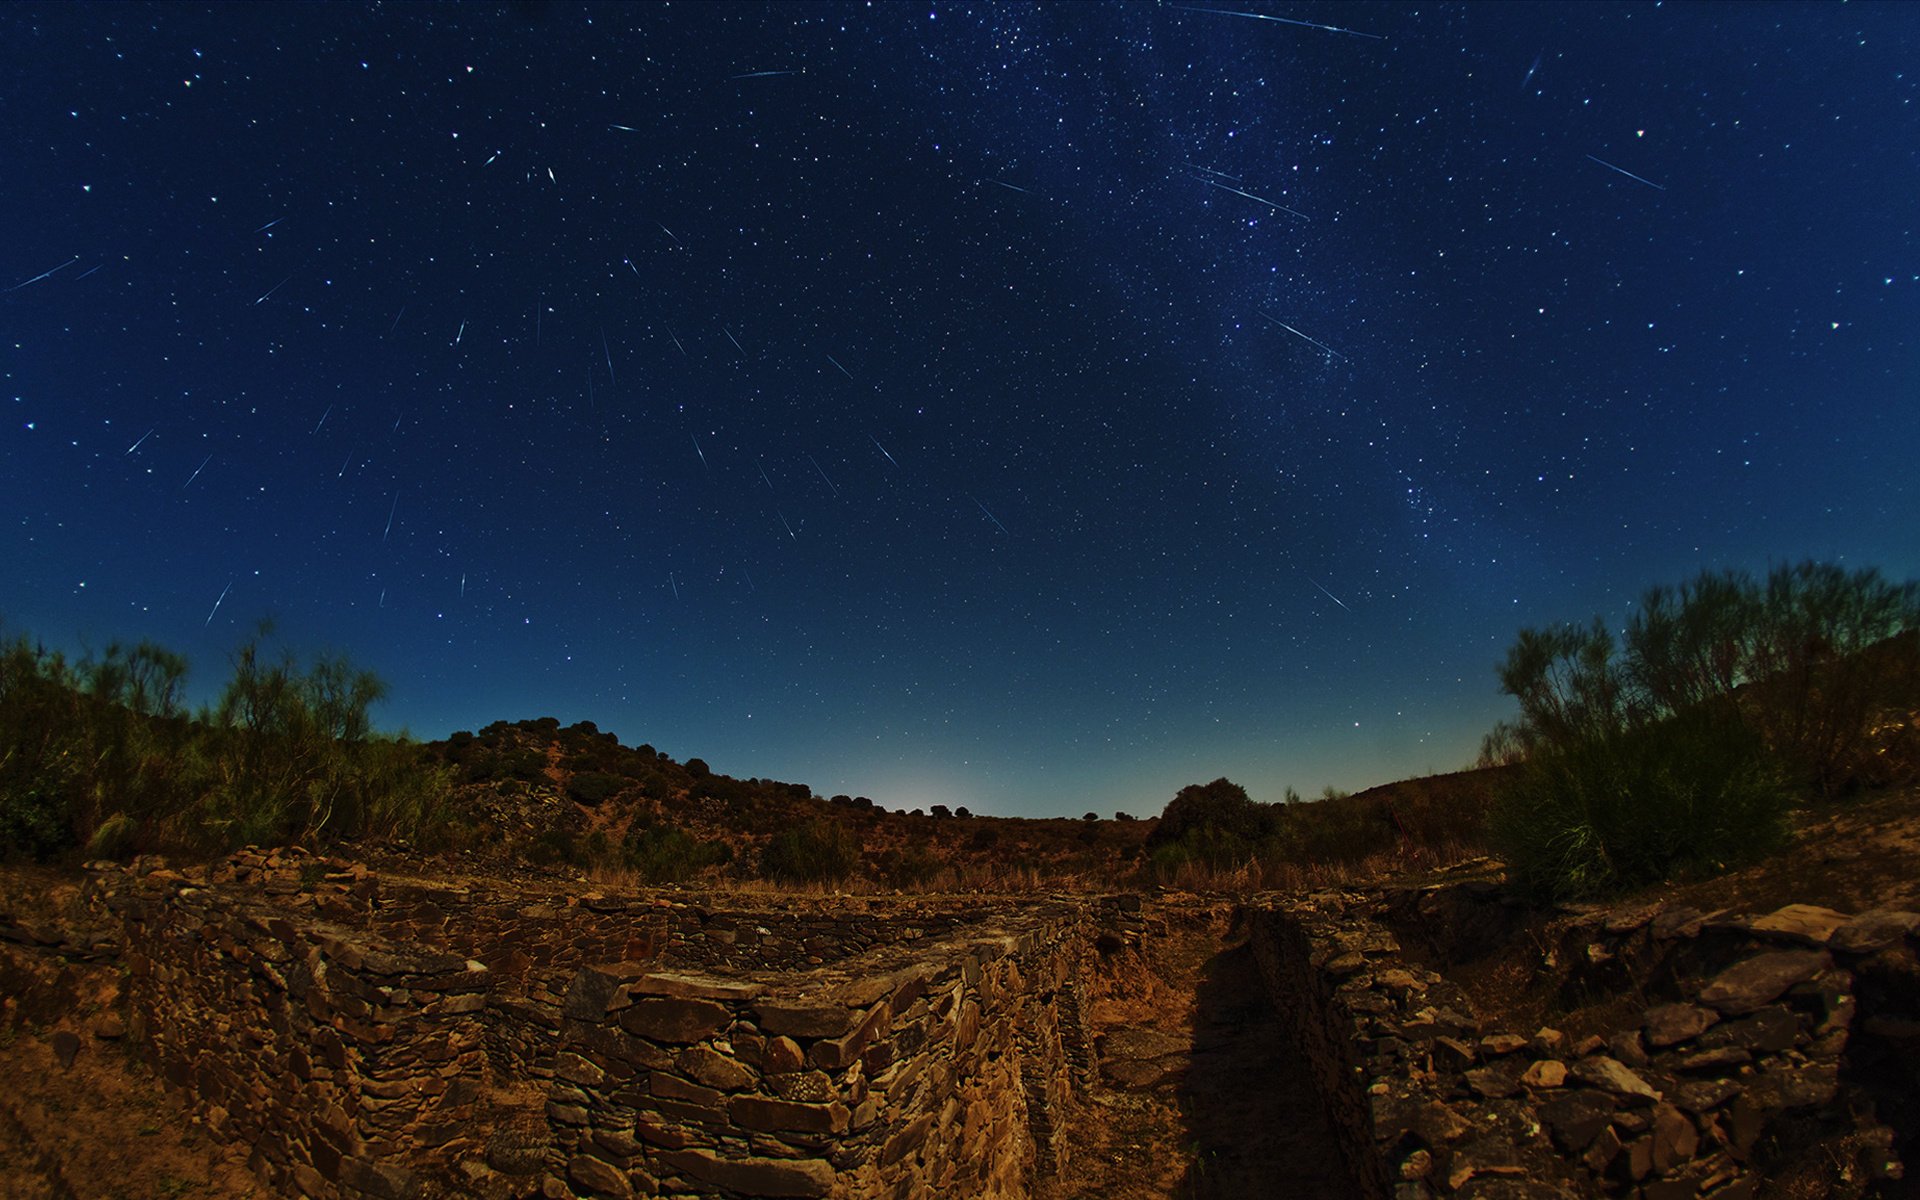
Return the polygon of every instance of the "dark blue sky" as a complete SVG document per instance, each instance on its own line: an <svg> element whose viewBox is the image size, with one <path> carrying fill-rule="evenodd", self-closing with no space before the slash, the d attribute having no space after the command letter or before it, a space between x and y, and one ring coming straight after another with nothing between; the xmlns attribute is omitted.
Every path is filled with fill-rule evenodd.
<svg viewBox="0 0 1920 1200"><path fill-rule="evenodd" d="M1920 8L1895 5L1210 5L0 6L0 617L68 648L147 636L189 653L203 690L262 616L295 648L344 650L392 684L384 722L432 737L506 717L580 718L677 755L909 807L943 802L1006 815L1157 810L1180 785L1228 774L1261 799L1461 767L1503 706L1491 669L1520 624L1625 612L1646 584L1809 556L1919 575L1920 327Z"/></svg>

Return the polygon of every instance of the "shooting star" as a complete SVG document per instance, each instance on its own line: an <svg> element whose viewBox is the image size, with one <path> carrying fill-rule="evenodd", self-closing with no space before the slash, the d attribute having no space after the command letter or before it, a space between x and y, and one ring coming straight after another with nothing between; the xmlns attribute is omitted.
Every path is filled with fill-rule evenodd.
<svg viewBox="0 0 1920 1200"><path fill-rule="evenodd" d="M710 470L710 467L699 444L696 436L690 434L690 437L696 450L696 452L704 468Z"/></svg>
<svg viewBox="0 0 1920 1200"><path fill-rule="evenodd" d="M679 594L677 585L677 581L673 572L669 572L669 577L670 587L672 588L673 594L676 600L679 598Z"/></svg>
<svg viewBox="0 0 1920 1200"><path fill-rule="evenodd" d="M656 222L659 228L678 246L684 248L684 243L669 229L662 223Z"/></svg>
<svg viewBox="0 0 1920 1200"><path fill-rule="evenodd" d="M460 577L459 597L464 598L467 576L464 572Z"/></svg>
<svg viewBox="0 0 1920 1200"><path fill-rule="evenodd" d="M1353 611L1336 596L1323 586L1309 578L1310 583L1340 607L1349 612Z"/></svg>
<svg viewBox="0 0 1920 1200"><path fill-rule="evenodd" d="M1524 92L1542 63L1542 54L1537 54L1525 74L1519 90Z"/></svg>
<svg viewBox="0 0 1920 1200"><path fill-rule="evenodd" d="M1255 310L1264 318L1297 337L1313 345L1328 354L1343 361L1351 361L1348 357L1336 351L1315 339L1303 333L1290 325L1275 318L1263 311Z"/></svg>
<svg viewBox="0 0 1920 1200"><path fill-rule="evenodd" d="M1004 534L1011 536L1010 532L1004 525L980 500L969 493L968 498L972 500L985 516Z"/></svg>
<svg viewBox="0 0 1920 1200"><path fill-rule="evenodd" d="M333 405L329 405L312 432L317 434L324 425L330 415Z"/></svg>
<svg viewBox="0 0 1920 1200"><path fill-rule="evenodd" d="M829 354L825 358L833 365L844 375L851 381L857 382L850 372L831 355Z"/></svg>
<svg viewBox="0 0 1920 1200"><path fill-rule="evenodd" d="M733 75L728 78L732 80L738 80L769 77L794 75L800 72L794 70L764 70Z"/></svg>
<svg viewBox="0 0 1920 1200"><path fill-rule="evenodd" d="M1218 178L1225 179L1235 182L1243 182L1242 177L1234 176L1206 167L1195 164L1188 163L1184 165L1191 169L1200 171Z"/></svg>
<svg viewBox="0 0 1920 1200"><path fill-rule="evenodd" d="M93 274L102 269L106 264L104 262L74 278L76 282L89 277Z"/></svg>
<svg viewBox="0 0 1920 1200"><path fill-rule="evenodd" d="M757 593L757 588L752 581L750 573L743 570L743 574L749 586L750 593Z"/></svg>
<svg viewBox="0 0 1920 1200"><path fill-rule="evenodd" d="M1591 161L1645 185L1664 192L1668 189L1666 186L1652 181L1589 153L1587 156Z"/></svg>
<svg viewBox="0 0 1920 1200"><path fill-rule="evenodd" d="M125 454L130 456L135 451L149 438L154 430L154 428L150 428L145 434L128 448Z"/></svg>
<svg viewBox="0 0 1920 1200"><path fill-rule="evenodd" d="M776 513L792 540L797 540L797 535L792 527L779 509L776 507Z"/></svg>
<svg viewBox="0 0 1920 1200"><path fill-rule="evenodd" d="M253 302L254 306L258 306L281 288L284 284L290 280L291 276L289 275L271 288Z"/></svg>
<svg viewBox="0 0 1920 1200"><path fill-rule="evenodd" d="M600 330L603 345L603 350L609 370L611 382L617 387L617 376L614 371L614 367L603 325Z"/></svg>
<svg viewBox="0 0 1920 1200"><path fill-rule="evenodd" d="M48 278L76 262L79 261L79 256L75 256L66 262L7 289L8 292L20 289Z"/></svg>
<svg viewBox="0 0 1920 1200"><path fill-rule="evenodd" d="M285 216L275 219L254 230L255 234L265 232L281 222Z"/></svg>
<svg viewBox="0 0 1920 1200"><path fill-rule="evenodd" d="M384 602L387 591L387 589L383 587L380 593L377 605L378 608L384 609Z"/></svg>
<svg viewBox="0 0 1920 1200"><path fill-rule="evenodd" d="M352 456L351 451L348 456L343 461L342 466L337 473L336 478L338 479L343 477L345 471L351 463Z"/></svg>
<svg viewBox="0 0 1920 1200"><path fill-rule="evenodd" d="M728 328L722 323L723 331L743 358L745 355L744 349Z"/></svg>
<svg viewBox="0 0 1920 1200"><path fill-rule="evenodd" d="M495 151L483 164L483 166L491 165L500 155L501 151Z"/></svg>
<svg viewBox="0 0 1920 1200"><path fill-rule="evenodd" d="M547 167L547 173L549 174L550 180L553 183L557 186L557 179L551 167Z"/></svg>
<svg viewBox="0 0 1920 1200"><path fill-rule="evenodd" d="M663 321L663 325L667 328L670 338L684 357L690 357L684 347L677 335L672 329L670 324Z"/></svg>
<svg viewBox="0 0 1920 1200"><path fill-rule="evenodd" d="M869 434L870 439L873 443L892 465L897 468L899 464L880 442L873 435Z"/></svg>
<svg viewBox="0 0 1920 1200"><path fill-rule="evenodd" d="M209 627L220 606L231 589L232 583L231 579L223 590L210 612L208 617L203 624L203 628Z"/></svg>
<svg viewBox="0 0 1920 1200"><path fill-rule="evenodd" d="M1028 189L999 180L990 178L986 181L1006 189L1015 191L1019 193L1032 195L1037 194Z"/></svg>
<svg viewBox="0 0 1920 1200"><path fill-rule="evenodd" d="M1388 40L1383 36L1340 27L1260 13L1180 5L1168 6L1183 11L1236 16L1349 35L1375 40Z"/></svg>
<svg viewBox="0 0 1920 1200"><path fill-rule="evenodd" d="M398 495L397 491L390 509L389 517L383 532L382 543L385 544L388 539L397 509Z"/></svg>
<svg viewBox="0 0 1920 1200"><path fill-rule="evenodd" d="M407 305L402 305L399 311L390 326L387 336L391 336L394 331L397 327L407 308Z"/></svg>
<svg viewBox="0 0 1920 1200"><path fill-rule="evenodd" d="M464 318L457 333L455 343L456 347L462 340L467 322Z"/></svg>
<svg viewBox="0 0 1920 1200"><path fill-rule="evenodd" d="M818 463L810 453L807 456L810 462L830 489L835 497L837 498L839 494L837 488Z"/></svg>
<svg viewBox="0 0 1920 1200"><path fill-rule="evenodd" d="M641 278L636 266L631 262L630 258L623 260L630 268L637 278Z"/></svg>
<svg viewBox="0 0 1920 1200"><path fill-rule="evenodd" d="M761 478L770 491L775 490L769 479L759 458L756 455L755 464Z"/></svg>
<svg viewBox="0 0 1920 1200"><path fill-rule="evenodd" d="M212 455L211 453L204 458L202 462L190 476L183 486L182 491L191 484L204 469L211 459Z"/></svg>
<svg viewBox="0 0 1920 1200"><path fill-rule="evenodd" d="M1230 192L1266 205L1273 209L1285 212L1305 220L1312 220L1307 214L1235 187L1216 182L1211 179L1197 179L1211 187Z"/></svg>
<svg viewBox="0 0 1920 1200"><path fill-rule="evenodd" d="M621 124L610 124L610 128L614 130L632 133L640 133L641 131L634 127Z"/></svg>
<svg viewBox="0 0 1920 1200"><path fill-rule="evenodd" d="M398 415L390 432L390 434L397 433L399 427L404 418L404 412L403 414Z"/></svg>

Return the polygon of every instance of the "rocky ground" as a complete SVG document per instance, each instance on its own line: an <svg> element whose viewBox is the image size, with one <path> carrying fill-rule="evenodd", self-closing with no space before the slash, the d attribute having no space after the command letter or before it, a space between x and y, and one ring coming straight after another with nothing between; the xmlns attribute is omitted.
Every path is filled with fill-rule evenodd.
<svg viewBox="0 0 1920 1200"><path fill-rule="evenodd" d="M1039 1199L1257 1196L1282 1186L1289 1197L1339 1196L1332 1134L1289 1050L1284 1030L1262 1004L1244 931L1234 927L1234 899L1161 893L1099 947L1100 967L1089 1011L1097 1053L1097 1081L1070 1131L1069 1170L1040 1189ZM56 872L8 869L0 881L0 998L7 1003L0 1036L0 1198L245 1197L264 1195L239 1153L215 1142L142 1064L116 1018L119 973L109 955L54 967L29 949L37 922L85 923L72 908L78 883ZM1757 866L1715 879L1671 885L1613 903L1610 913L1649 909L1761 914L1797 903L1855 913L1875 909L1920 911L1920 791L1910 789L1803 816L1796 847ZM1459 928L1427 945L1403 932L1409 964L1457 989L1477 1011L1504 1029L1558 1028L1572 1041L1584 1040L1638 1012L1633 997L1582 997L1554 985L1543 963L1575 923L1595 921L1594 911L1508 908L1486 929ZM1761 1196L1793 1197L1826 1195L1820 1147L1810 1147L1807 1162L1782 1162ZM1482 863L1452 877L1497 882L1497 864ZM37 1009L13 999L31 992L44 999ZM1677 1008L1644 1019L1684 1018Z"/></svg>

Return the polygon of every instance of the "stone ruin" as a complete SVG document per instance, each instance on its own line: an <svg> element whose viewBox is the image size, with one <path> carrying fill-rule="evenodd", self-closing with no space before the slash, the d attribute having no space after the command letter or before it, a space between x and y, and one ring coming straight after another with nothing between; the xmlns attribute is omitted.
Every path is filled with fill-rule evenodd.
<svg viewBox="0 0 1920 1200"><path fill-rule="evenodd" d="M246 852L194 873L98 864L89 883L92 928L30 929L0 913L0 986L20 953L121 962L129 1041L278 1195L379 1200L419 1197L1017 1197L1074 1174L1068 1132L1101 1081L1086 1013L1092 980L1114 948L1151 938L1169 898L912 898L566 894L478 881L457 886L379 876L361 867L284 852ZM1551 1028L1505 1030L1482 1016L1445 972L1513 935L1510 905L1488 884L1275 897L1241 905L1234 919L1258 965L1257 1003L1282 1017L1333 1128L1344 1195L1412 1200L1579 1197L1746 1200L1782 1155L1817 1153L1833 1165L1832 1196L1894 1195L1920 1122L1920 915L1790 907L1760 917L1669 908L1592 911L1561 923L1538 968L1558 973L1569 1002L1611 1013L1609 1030L1575 1040ZM1154 1073L1179 1086L1176 1054Z"/></svg>

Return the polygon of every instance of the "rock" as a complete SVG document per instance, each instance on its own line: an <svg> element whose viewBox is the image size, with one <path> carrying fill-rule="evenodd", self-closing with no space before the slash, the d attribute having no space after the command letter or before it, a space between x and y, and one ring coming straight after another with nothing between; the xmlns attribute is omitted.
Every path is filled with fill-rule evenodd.
<svg viewBox="0 0 1920 1200"><path fill-rule="evenodd" d="M763 1001L755 1007L756 1020L763 1031L772 1034L812 1038L836 1038L850 1031L860 1015L841 1004L822 1004L780 1001Z"/></svg>
<svg viewBox="0 0 1920 1200"><path fill-rule="evenodd" d="M62 1030L54 1033L51 1039L51 1045L54 1056L63 1069L70 1069L81 1048L80 1038L70 1031Z"/></svg>
<svg viewBox="0 0 1920 1200"><path fill-rule="evenodd" d="M1663 1005L1648 1009L1644 1016L1645 1041L1655 1048L1670 1046L1697 1036L1711 1026L1719 1019L1715 1012L1692 1004L1682 1003Z"/></svg>
<svg viewBox="0 0 1920 1200"><path fill-rule="evenodd" d="M679 1052L675 1057L676 1065L693 1079L709 1087L725 1091L736 1091L748 1087L753 1081L752 1073L736 1061L706 1047L694 1047Z"/></svg>
<svg viewBox="0 0 1920 1200"><path fill-rule="evenodd" d="M1520 1078L1520 1083L1526 1087L1538 1090L1559 1088L1564 1084L1568 1074L1567 1068L1563 1062L1553 1059L1542 1059L1532 1063Z"/></svg>
<svg viewBox="0 0 1920 1200"><path fill-rule="evenodd" d="M1732 1047L1755 1053L1778 1053L1794 1046L1799 1039L1801 1028L1799 1019L1784 1006L1770 1005L1756 1010L1749 1016L1722 1024L1701 1038L1700 1045L1705 1049Z"/></svg>
<svg viewBox="0 0 1920 1200"><path fill-rule="evenodd" d="M619 1024L629 1032L658 1042L687 1043L703 1040L724 1027L732 1018L729 1010L709 1000L645 997L639 999L620 1013Z"/></svg>
<svg viewBox="0 0 1920 1200"><path fill-rule="evenodd" d="M1460 1070L1472 1065L1477 1060L1477 1053L1472 1046L1456 1038L1448 1036L1442 1036L1434 1039L1434 1058L1436 1066L1444 1065L1447 1069Z"/></svg>
<svg viewBox="0 0 1920 1200"><path fill-rule="evenodd" d="M1483 1068L1467 1071L1464 1078L1476 1094L1488 1099L1498 1099L1514 1095L1521 1091L1521 1079L1525 1071L1521 1062L1515 1059L1505 1059Z"/></svg>
<svg viewBox="0 0 1920 1200"><path fill-rule="evenodd" d="M768 1075L779 1075L800 1071L804 1065L804 1053L793 1039L783 1036L776 1036L766 1043L762 1056L761 1070Z"/></svg>
<svg viewBox="0 0 1920 1200"><path fill-rule="evenodd" d="M1399 1177L1404 1180L1412 1180L1423 1179L1429 1175L1433 1168L1433 1155L1429 1150L1422 1148L1413 1151L1402 1162L1399 1169Z"/></svg>
<svg viewBox="0 0 1920 1200"><path fill-rule="evenodd" d="M1698 1114L1704 1114L1719 1107L1740 1090L1740 1085L1734 1081L1725 1079L1684 1080L1670 1089L1669 1096L1675 1105L1686 1111Z"/></svg>
<svg viewBox="0 0 1920 1200"><path fill-rule="evenodd" d="M834 1185L834 1172L829 1163L817 1160L789 1160L752 1157L729 1159L705 1150L687 1149L660 1155L661 1162L700 1181L755 1197L810 1198L827 1196Z"/></svg>
<svg viewBox="0 0 1920 1200"><path fill-rule="evenodd" d="M1577 1080L1619 1096L1645 1100L1658 1100L1661 1096L1647 1082L1618 1060L1604 1055L1597 1055L1582 1060L1573 1067L1571 1073Z"/></svg>
<svg viewBox="0 0 1920 1200"><path fill-rule="evenodd" d="M1603 1175L1624 1146L1615 1128L1609 1126L1600 1131L1581 1157L1581 1162L1596 1175Z"/></svg>
<svg viewBox="0 0 1920 1200"><path fill-rule="evenodd" d="M1618 935L1634 932L1646 926L1660 914L1663 906L1657 903L1652 905L1635 908L1616 913L1608 917L1604 923L1603 927L1607 933Z"/></svg>
<svg viewBox="0 0 1920 1200"><path fill-rule="evenodd" d="M1721 1047L1684 1056L1672 1065L1680 1071L1699 1073L1725 1072L1749 1063L1753 1060L1750 1052L1738 1047Z"/></svg>
<svg viewBox="0 0 1920 1200"><path fill-rule="evenodd" d="M1659 940L1691 939L1699 935L1708 914L1690 908L1678 907L1663 910L1651 921L1650 932L1652 937Z"/></svg>
<svg viewBox="0 0 1920 1200"><path fill-rule="evenodd" d="M1795 985L1813 978L1831 966L1831 957L1823 951L1798 950L1763 953L1736 964L1722 972L1700 990L1699 1002L1727 1014L1745 1014L1766 1005Z"/></svg>
<svg viewBox="0 0 1920 1200"><path fill-rule="evenodd" d="M1750 927L1754 933L1780 940L1815 946L1825 946L1833 933L1852 919L1848 915L1829 908L1803 904L1790 904L1752 922Z"/></svg>
<svg viewBox="0 0 1920 1200"><path fill-rule="evenodd" d="M1562 1031L1549 1027L1543 1027L1535 1033L1530 1041L1530 1045L1534 1053L1542 1057L1557 1056L1567 1046L1567 1037Z"/></svg>
<svg viewBox="0 0 1920 1200"><path fill-rule="evenodd" d="M117 1040L125 1036L127 1030L126 1023L118 1013L109 1012L97 1019L92 1026L91 1030L93 1037L104 1040Z"/></svg>
<svg viewBox="0 0 1920 1200"><path fill-rule="evenodd" d="M1835 931L1827 941L1832 949L1846 953L1862 955L1874 953L1897 944L1920 928L1920 913L1879 909L1859 914Z"/></svg>
<svg viewBox="0 0 1920 1200"><path fill-rule="evenodd" d="M1645 1068L1648 1064L1648 1056L1638 1030L1627 1030L1614 1034L1608 1041L1609 1054L1631 1068Z"/></svg>
<svg viewBox="0 0 1920 1200"><path fill-rule="evenodd" d="M568 1178L585 1188L594 1195L611 1197L615 1200L630 1200L634 1192L624 1173L604 1161L586 1156L577 1156L569 1160L567 1170Z"/></svg>
<svg viewBox="0 0 1920 1200"><path fill-rule="evenodd" d="M1609 1095L1592 1091L1580 1090L1562 1094L1540 1106L1540 1116L1556 1143L1569 1152L1583 1152L1602 1130L1608 1128L1616 1103Z"/></svg>
<svg viewBox="0 0 1920 1200"><path fill-rule="evenodd" d="M1653 1117L1652 1167L1655 1172L1665 1175L1676 1166L1693 1158L1697 1152L1699 1143L1698 1133L1692 1121L1671 1104L1662 1103L1655 1106Z"/></svg>
<svg viewBox="0 0 1920 1200"><path fill-rule="evenodd" d="M1488 1057L1499 1057L1515 1053L1527 1047L1530 1043L1529 1039L1516 1034L1494 1033L1480 1039L1478 1046L1481 1053Z"/></svg>
<svg viewBox="0 0 1920 1200"><path fill-rule="evenodd" d="M1471 1124L1450 1108L1436 1099L1418 1108L1412 1119L1412 1127L1415 1133L1430 1146L1440 1147L1459 1139L1471 1131Z"/></svg>

